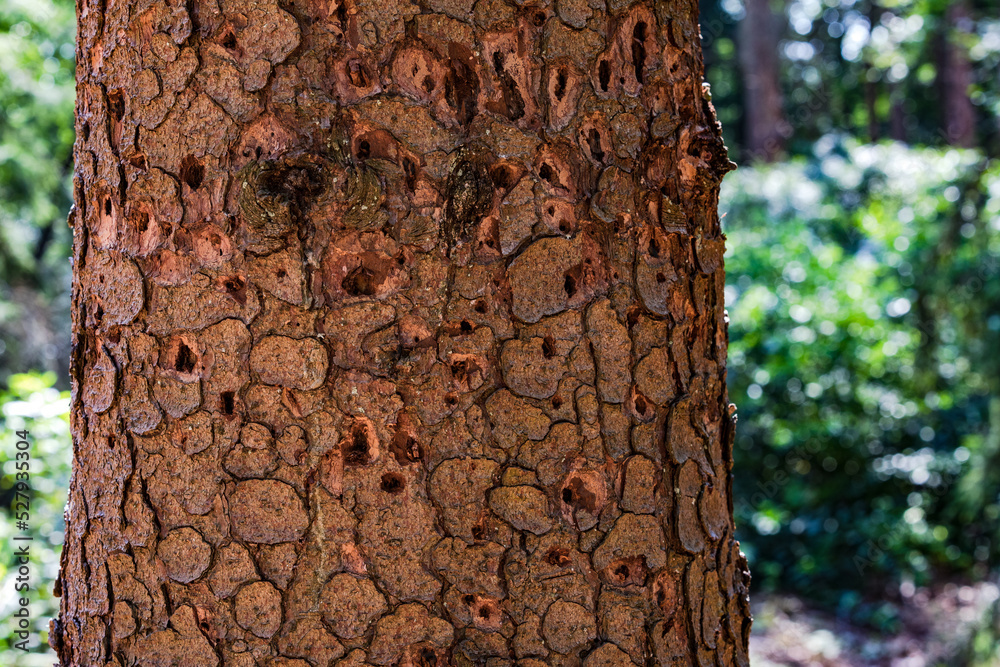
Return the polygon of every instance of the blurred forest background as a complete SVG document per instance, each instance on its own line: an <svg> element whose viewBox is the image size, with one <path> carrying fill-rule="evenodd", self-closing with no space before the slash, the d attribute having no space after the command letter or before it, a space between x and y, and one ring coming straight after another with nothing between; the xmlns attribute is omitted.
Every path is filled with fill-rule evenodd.
<svg viewBox="0 0 1000 667"><path fill-rule="evenodd" d="M753 571L754 665L988 666L1000 664L999 568L1000 551L1000 6L993 0L702 0L702 29L708 80L732 158L741 168L725 178L720 207L728 240L727 298L730 320L729 394L738 407L735 501L739 535ZM74 16L69 0L0 0L0 420L3 426L0 543L0 620L13 612L10 516L13 430L28 426L34 439L34 537L34 572L41 574L33 601L36 635L43 643L57 602L51 594L63 529L61 516L68 476L69 232L65 220L71 202ZM0 664L51 665L44 643L27 656L11 650L11 627L0 627Z"/></svg>

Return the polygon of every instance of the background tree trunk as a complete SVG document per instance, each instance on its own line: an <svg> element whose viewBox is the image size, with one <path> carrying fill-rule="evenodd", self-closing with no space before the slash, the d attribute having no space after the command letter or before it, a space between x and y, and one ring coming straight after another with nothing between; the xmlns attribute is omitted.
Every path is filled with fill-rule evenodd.
<svg viewBox="0 0 1000 667"><path fill-rule="evenodd" d="M939 68L939 87L943 100L944 128L946 140L952 145L969 148L977 146L976 135L976 110L968 94L973 79L972 68L968 58L967 48L962 39L969 31L972 25L967 2L961 0L949 4L944 15L944 31L941 62Z"/></svg>
<svg viewBox="0 0 1000 667"><path fill-rule="evenodd" d="M703 99L696 2L610 4L608 14L581 0L522 7L496 0L350 1L82 1L79 6L73 337L74 467L60 580L62 611L51 632L63 666L132 665L522 665L745 665L749 623L746 563L733 537L730 482L733 419L726 399L723 246L716 209L719 180L729 168L711 106Z"/></svg>
<svg viewBox="0 0 1000 667"><path fill-rule="evenodd" d="M751 158L768 162L778 159L783 151L786 137L790 129L783 110L780 82L780 64L778 50L780 33L778 16L772 11L770 0L748 0L744 3L746 15L739 25L739 46L740 64L743 74L745 143L747 151Z"/></svg>

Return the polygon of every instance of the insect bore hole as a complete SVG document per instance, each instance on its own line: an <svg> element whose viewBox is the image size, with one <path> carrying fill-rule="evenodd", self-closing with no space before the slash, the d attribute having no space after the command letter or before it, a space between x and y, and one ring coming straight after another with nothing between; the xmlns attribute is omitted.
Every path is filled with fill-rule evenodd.
<svg viewBox="0 0 1000 667"><path fill-rule="evenodd" d="M577 281L575 277L570 274L566 274L564 282L564 290L568 298L572 298L576 294L577 290Z"/></svg>
<svg viewBox="0 0 1000 667"><path fill-rule="evenodd" d="M381 479L381 489L385 492L393 495L397 495L403 492L405 488L405 479L401 474L395 473L385 473Z"/></svg>
<svg viewBox="0 0 1000 667"><path fill-rule="evenodd" d="M193 351L185 343L180 343L174 365L176 371L184 373L191 373L194 369L197 362L197 358Z"/></svg>

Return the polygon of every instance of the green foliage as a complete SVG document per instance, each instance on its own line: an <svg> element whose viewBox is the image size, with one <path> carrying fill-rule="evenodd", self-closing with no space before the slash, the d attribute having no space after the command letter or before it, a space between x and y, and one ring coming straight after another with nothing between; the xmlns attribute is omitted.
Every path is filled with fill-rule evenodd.
<svg viewBox="0 0 1000 667"><path fill-rule="evenodd" d="M67 384L65 372L68 343L69 231L65 221L71 202L74 75L74 5L67 0L0 0L0 384L0 423L0 573L1 599L0 664L21 667L51 665L55 656L48 647L48 622L58 611L58 601L52 593L64 531L62 514L68 485L71 450L68 419L68 393L56 390L57 373L25 372L42 366L61 370L60 384ZM9 620L16 604L13 536L31 535L31 650L27 654L11 647L16 640ZM14 499L16 432L26 428L30 431L32 493L28 534L17 530L11 510Z"/></svg>
<svg viewBox="0 0 1000 667"><path fill-rule="evenodd" d="M61 366L54 359L68 353L68 336L59 333L67 328L70 232L65 221L71 202L72 146L73 142L74 4L67 0L0 0L0 382L10 373L42 365L53 369Z"/></svg>
<svg viewBox="0 0 1000 667"><path fill-rule="evenodd" d="M0 250L5 281L11 282L27 281L43 289L51 280L64 278L68 236L65 226L65 216L71 202L71 153L74 135L71 121L73 106L74 46L72 4L64 2L8 2L0 13L0 94L4 101L0 111Z"/></svg>
<svg viewBox="0 0 1000 667"><path fill-rule="evenodd" d="M12 374L8 389L0 389L0 472L0 585L3 592L0 616L5 623L0 633L0 664L16 667L47 667L53 663L54 654L48 646L48 622L58 614L58 599L53 596L53 585L58 572L60 551L64 535L63 509L69 482L71 453L68 414L69 394L53 388L55 378L53 373ZM17 530L13 514L17 432L26 429L30 432L30 528L27 532ZM13 633L15 629L9 622L20 594L29 597L32 626L28 654L12 647L19 640ZM15 579L18 575L13 553L20 544L12 539L16 536L30 536L30 592L15 594Z"/></svg>
<svg viewBox="0 0 1000 667"><path fill-rule="evenodd" d="M895 616L892 605L867 603L870 599L897 600L901 581L921 585L940 572L985 573L997 551L1000 508L1000 367L1000 164L984 162L979 152L908 148L900 144L866 145L830 136L818 141L814 156L775 166L742 169L726 178L720 208L729 242L727 299L731 324L729 370L731 399L740 407L736 447L736 514L757 586L784 588L850 612L857 618L891 630Z"/></svg>

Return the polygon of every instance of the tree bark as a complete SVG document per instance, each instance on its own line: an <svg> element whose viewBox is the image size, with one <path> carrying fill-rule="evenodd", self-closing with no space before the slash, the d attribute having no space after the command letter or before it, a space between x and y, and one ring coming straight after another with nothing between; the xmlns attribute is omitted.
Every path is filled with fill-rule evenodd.
<svg viewBox="0 0 1000 667"><path fill-rule="evenodd" d="M778 17L772 12L770 0L746 0L745 5L746 14L739 26L740 63L743 74L745 143L747 152L752 159L770 162L779 158L782 153L790 128L784 114L780 81L780 65L778 49L780 35Z"/></svg>
<svg viewBox="0 0 1000 667"><path fill-rule="evenodd" d="M719 181L730 168L711 106L702 96L697 3L590 3L520 6L496 0L256 2L82 1L79 6L72 373L74 465L60 578L61 613L50 634L63 666L277 665L745 665L749 625L747 565L734 539L730 475L733 420L725 389L724 243L716 210Z"/></svg>

